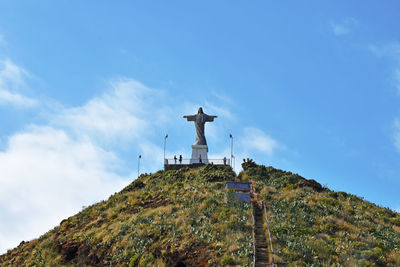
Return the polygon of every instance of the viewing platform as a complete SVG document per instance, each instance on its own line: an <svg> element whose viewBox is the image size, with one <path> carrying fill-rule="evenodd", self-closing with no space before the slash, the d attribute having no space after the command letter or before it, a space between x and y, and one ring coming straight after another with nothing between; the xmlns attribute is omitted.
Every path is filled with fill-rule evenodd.
<svg viewBox="0 0 400 267"><path fill-rule="evenodd" d="M230 159L226 158L222 159L208 159L200 161L199 159L182 159L182 160L171 158L166 158L164 161L164 169L165 171L170 170L177 170L184 167L195 168L197 168L203 166L207 164L218 165L230 165Z"/></svg>

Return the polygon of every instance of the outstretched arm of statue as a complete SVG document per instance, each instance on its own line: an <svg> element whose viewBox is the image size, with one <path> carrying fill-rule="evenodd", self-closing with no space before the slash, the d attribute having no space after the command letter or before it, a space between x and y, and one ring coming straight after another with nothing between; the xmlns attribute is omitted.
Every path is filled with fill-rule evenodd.
<svg viewBox="0 0 400 267"><path fill-rule="evenodd" d="M206 120L207 122L211 122L215 120L213 119L218 117L217 116L213 116L207 115Z"/></svg>
<svg viewBox="0 0 400 267"><path fill-rule="evenodd" d="M187 121L195 121L196 119L196 115L187 115L182 117L187 119Z"/></svg>

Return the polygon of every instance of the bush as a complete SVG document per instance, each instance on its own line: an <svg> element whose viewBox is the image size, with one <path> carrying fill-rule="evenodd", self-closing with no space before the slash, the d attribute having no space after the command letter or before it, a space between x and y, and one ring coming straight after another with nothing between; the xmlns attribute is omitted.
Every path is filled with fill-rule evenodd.
<svg viewBox="0 0 400 267"><path fill-rule="evenodd" d="M243 159L243 161L242 166L243 170L247 171L248 169L257 167L258 166L252 159L248 158L247 159Z"/></svg>
<svg viewBox="0 0 400 267"><path fill-rule="evenodd" d="M135 254L135 255L131 257L129 263L129 267L133 267L137 266L141 256L141 254Z"/></svg>
<svg viewBox="0 0 400 267"><path fill-rule="evenodd" d="M228 255L224 255L221 260L221 264L224 266L229 265L234 265L235 263L234 259Z"/></svg>
<svg viewBox="0 0 400 267"><path fill-rule="evenodd" d="M392 218L392 223L396 225L396 226L400 226L400 218L394 218L393 220Z"/></svg>
<svg viewBox="0 0 400 267"><path fill-rule="evenodd" d="M138 266L141 267L153 266L152 265L151 263L153 263L155 259L154 260L154 256L150 253L145 253L147 254L143 254L140 259L139 264Z"/></svg>

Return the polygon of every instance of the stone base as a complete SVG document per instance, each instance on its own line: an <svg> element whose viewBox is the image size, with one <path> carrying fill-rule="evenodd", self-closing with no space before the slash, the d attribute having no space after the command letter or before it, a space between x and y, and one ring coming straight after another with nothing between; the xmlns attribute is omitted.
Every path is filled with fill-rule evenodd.
<svg viewBox="0 0 400 267"><path fill-rule="evenodd" d="M209 164L208 163L208 154L207 156L208 150L208 146L206 145L192 145L192 155L190 160L190 164L197 163ZM201 155L201 163L199 159Z"/></svg>

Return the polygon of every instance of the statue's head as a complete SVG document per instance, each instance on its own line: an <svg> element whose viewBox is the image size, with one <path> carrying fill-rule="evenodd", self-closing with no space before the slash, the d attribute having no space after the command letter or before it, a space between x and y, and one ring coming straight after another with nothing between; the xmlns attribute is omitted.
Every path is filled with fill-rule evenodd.
<svg viewBox="0 0 400 267"><path fill-rule="evenodd" d="M203 110L201 106L198 111L198 114L203 114Z"/></svg>

